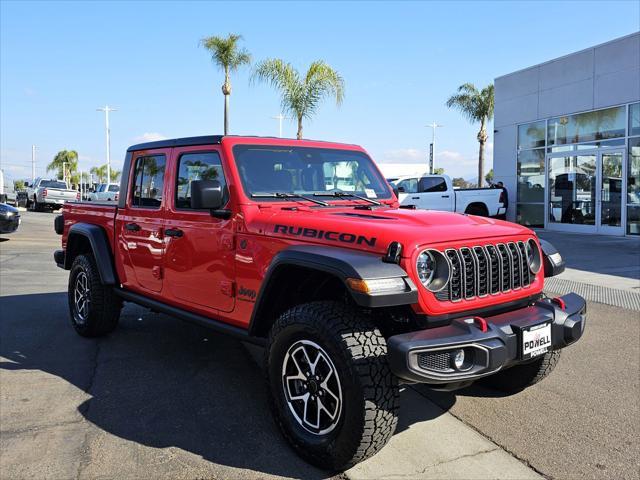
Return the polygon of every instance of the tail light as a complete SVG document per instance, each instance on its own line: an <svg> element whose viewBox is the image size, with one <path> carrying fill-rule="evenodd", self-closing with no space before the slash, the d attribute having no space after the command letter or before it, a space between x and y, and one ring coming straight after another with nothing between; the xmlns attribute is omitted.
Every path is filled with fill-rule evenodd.
<svg viewBox="0 0 640 480"><path fill-rule="evenodd" d="M46 188L45 188L42 193L42 196L45 197L46 197L48 193Z"/></svg>
<svg viewBox="0 0 640 480"><path fill-rule="evenodd" d="M118 202L119 198L119 193L116 193L115 196L115 201Z"/></svg>

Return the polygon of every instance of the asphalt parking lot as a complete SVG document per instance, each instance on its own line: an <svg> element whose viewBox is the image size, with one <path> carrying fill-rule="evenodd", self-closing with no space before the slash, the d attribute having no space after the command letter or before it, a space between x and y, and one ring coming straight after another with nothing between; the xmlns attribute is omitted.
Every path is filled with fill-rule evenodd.
<svg viewBox="0 0 640 480"><path fill-rule="evenodd" d="M28 212L18 233L0 238L0 470L2 478L257 478L272 477L325 478L331 474L312 468L298 458L281 438L268 411L261 373L242 344L194 326L127 304L118 331L102 340L83 340L74 333L67 318L66 291L67 273L55 267L51 253L60 240L52 231L53 214ZM477 387L453 394L437 393L421 388L401 412L399 436L411 431L414 422L433 423L446 411L548 478L639 478L640 384L640 312L590 302L588 328L581 342L563 352L563 359L551 378L513 397L501 397L494 391ZM457 478L452 471L440 470L440 477Z"/></svg>

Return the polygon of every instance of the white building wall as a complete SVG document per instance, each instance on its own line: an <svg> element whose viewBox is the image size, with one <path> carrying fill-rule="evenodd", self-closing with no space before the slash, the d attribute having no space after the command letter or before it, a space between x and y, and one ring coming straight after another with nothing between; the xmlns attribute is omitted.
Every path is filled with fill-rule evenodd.
<svg viewBox="0 0 640 480"><path fill-rule="evenodd" d="M494 173L496 181L503 181L509 192L509 210L506 217L510 220L515 220L517 159L517 124L628 103L640 101L640 32L606 43L495 79L494 158Z"/></svg>

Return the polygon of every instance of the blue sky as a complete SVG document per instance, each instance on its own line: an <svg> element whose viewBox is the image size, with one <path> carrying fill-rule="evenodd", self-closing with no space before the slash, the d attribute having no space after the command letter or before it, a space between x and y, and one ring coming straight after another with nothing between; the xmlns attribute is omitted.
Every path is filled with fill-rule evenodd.
<svg viewBox="0 0 640 480"><path fill-rule="evenodd" d="M197 43L202 36L239 32L255 60L278 56L302 69L315 59L324 59L341 73L346 83L346 99L341 109L328 101L305 127L305 137L362 144L378 162L423 162L431 134L425 125L433 120L445 125L437 131L437 159L451 175L473 177L477 155L476 127L443 104L464 81L486 86L495 77L640 30L640 1L617 2L353 2L259 2L33 2L1 1L0 9L0 164L8 178L30 177L31 144L37 144L37 174L44 174L44 167L60 149L77 149L82 169L105 162L104 115L95 109L107 103L120 110L112 114L112 162L120 166L126 146L150 138L210 134L222 132L222 74L212 66L207 54ZM249 68L234 75L231 102L231 131L238 134L277 135L278 95L266 85L249 85ZM284 136L295 135L293 122L285 122Z"/></svg>

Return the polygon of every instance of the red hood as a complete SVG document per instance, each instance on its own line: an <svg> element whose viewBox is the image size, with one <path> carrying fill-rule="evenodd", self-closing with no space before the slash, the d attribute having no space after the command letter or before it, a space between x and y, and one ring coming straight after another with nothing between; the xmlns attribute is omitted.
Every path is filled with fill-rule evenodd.
<svg viewBox="0 0 640 480"><path fill-rule="evenodd" d="M279 237L369 251L384 252L392 241L401 242L407 255L418 246L433 245L443 242L453 242L496 237L510 237L533 234L530 230L517 224L487 218L447 212L390 208L371 210L363 210L351 208L316 208L300 207L294 210L284 209L278 204L267 208L259 207L250 211L246 217L246 226L249 231Z"/></svg>

